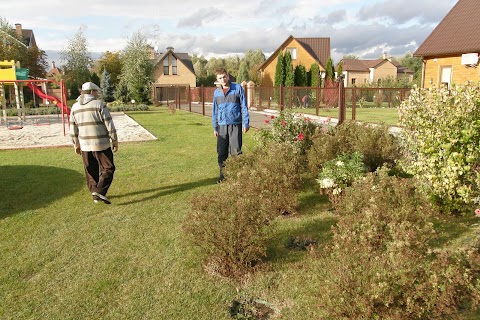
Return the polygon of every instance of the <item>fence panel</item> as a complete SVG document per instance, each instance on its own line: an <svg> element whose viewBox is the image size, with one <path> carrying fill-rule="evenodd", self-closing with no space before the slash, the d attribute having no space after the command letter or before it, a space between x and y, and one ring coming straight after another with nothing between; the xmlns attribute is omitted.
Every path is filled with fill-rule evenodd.
<svg viewBox="0 0 480 320"><path fill-rule="evenodd" d="M319 115L319 110L326 108L334 109L339 107L339 101L345 101L346 107L352 109L352 119L355 119L356 108L396 108L400 106L401 102L409 97L410 93L410 88L378 88L348 87L343 90L344 98L340 99L339 92L338 83L335 83L330 87L254 87L253 90L245 90L246 94L253 94L250 107L254 110L260 110L271 109L280 111L284 109L310 109L305 111ZM179 86L171 87L159 87L155 88L155 97L157 101L171 105L174 103L179 108L199 113L206 114L206 109L211 108L214 92L217 87L197 87Z"/></svg>

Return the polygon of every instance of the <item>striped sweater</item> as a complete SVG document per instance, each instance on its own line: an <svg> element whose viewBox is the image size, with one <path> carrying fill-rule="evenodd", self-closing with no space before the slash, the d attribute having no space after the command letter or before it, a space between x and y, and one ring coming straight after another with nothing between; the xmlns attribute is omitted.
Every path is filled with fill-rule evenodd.
<svg viewBox="0 0 480 320"><path fill-rule="evenodd" d="M80 146L81 151L102 151L108 149L113 141L117 140L116 130L110 113L105 104L94 96L89 94L83 94L77 99L78 101L72 106L70 117L70 135L75 146Z"/></svg>

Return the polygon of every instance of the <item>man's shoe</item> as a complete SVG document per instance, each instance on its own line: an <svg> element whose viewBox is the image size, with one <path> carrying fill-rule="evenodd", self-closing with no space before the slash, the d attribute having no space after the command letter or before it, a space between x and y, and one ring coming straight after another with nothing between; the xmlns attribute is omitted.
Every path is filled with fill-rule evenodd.
<svg viewBox="0 0 480 320"><path fill-rule="evenodd" d="M92 196L97 197L99 201L100 200L106 204L111 204L111 202L106 196L101 194L97 192L92 192ZM95 202L95 197L94 200Z"/></svg>
<svg viewBox="0 0 480 320"><path fill-rule="evenodd" d="M94 203L98 203L101 202L100 198L96 197L98 196L93 196L93 201Z"/></svg>

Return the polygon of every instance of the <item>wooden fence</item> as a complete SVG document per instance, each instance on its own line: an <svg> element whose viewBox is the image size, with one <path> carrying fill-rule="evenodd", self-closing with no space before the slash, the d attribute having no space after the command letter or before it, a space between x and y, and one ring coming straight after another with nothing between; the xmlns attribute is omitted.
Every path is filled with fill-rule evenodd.
<svg viewBox="0 0 480 320"><path fill-rule="evenodd" d="M383 108L397 108L410 94L410 88L375 88L343 87L343 81L338 81L331 88L319 87L260 87L243 83L244 88L247 98L249 108L256 110L274 109L278 110L302 108L315 108L317 117L321 108L338 108L339 114L339 124L345 120L347 108L351 108L351 119L355 120L357 108L366 108L370 107ZM197 109L200 105L203 114L205 114L205 106L211 105L216 87L207 87L171 86L157 89L155 96L157 101L183 109L188 108L191 112L193 104Z"/></svg>

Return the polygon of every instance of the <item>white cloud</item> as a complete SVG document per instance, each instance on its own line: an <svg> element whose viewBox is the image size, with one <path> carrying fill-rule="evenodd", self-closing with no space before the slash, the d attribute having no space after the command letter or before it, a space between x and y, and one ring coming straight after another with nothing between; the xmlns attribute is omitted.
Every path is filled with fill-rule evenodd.
<svg viewBox="0 0 480 320"><path fill-rule="evenodd" d="M91 51L97 52L122 50L130 36L139 30L149 38L152 43L161 49L172 45L176 51L202 54L206 56L217 56L242 53L249 49L260 49L265 53L271 53L290 35L297 37L330 37L333 58L347 54L354 54L364 57L375 55L387 48L389 52L401 55L408 51L413 52L458 0L332 0L328 1L304 0L293 2L289 0L270 1L246 0L235 2L215 2L200 0L169 1L165 2L149 0L106 0L85 5L63 0L19 0L0 3L0 15L12 23L22 23L24 28L34 30L38 45L44 50L63 50L82 24Z"/></svg>

